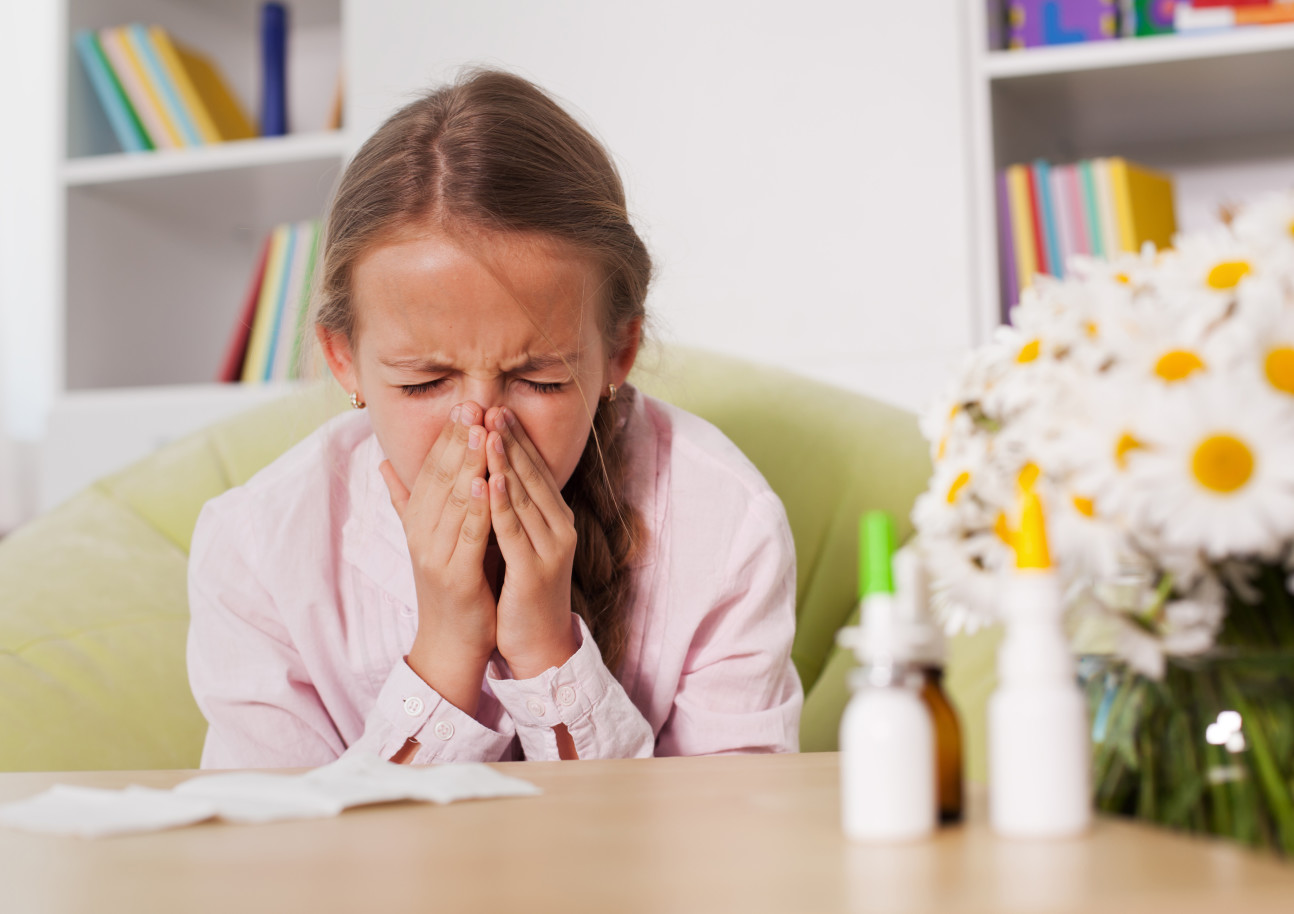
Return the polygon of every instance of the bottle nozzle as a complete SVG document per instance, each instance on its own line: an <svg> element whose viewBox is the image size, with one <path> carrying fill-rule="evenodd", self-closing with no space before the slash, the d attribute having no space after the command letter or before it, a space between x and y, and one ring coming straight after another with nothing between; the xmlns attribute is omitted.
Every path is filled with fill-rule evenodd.
<svg viewBox="0 0 1294 914"><path fill-rule="evenodd" d="M860 600L872 595L894 593L892 561L895 550L896 533L894 521L888 513L881 511L873 511L865 513L860 521L859 586Z"/></svg>

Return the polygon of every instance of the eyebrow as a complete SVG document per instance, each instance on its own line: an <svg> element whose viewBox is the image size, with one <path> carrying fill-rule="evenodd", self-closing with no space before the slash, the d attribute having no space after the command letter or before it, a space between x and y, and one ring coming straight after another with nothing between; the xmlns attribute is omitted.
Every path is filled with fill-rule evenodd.
<svg viewBox="0 0 1294 914"><path fill-rule="evenodd" d="M512 374L520 374L545 371L555 367L572 365L578 360L578 353L574 352L534 354L527 355L523 361L504 369L503 373ZM448 372L454 370L454 365L448 360L437 356L389 359L379 358L380 365L396 369L431 374Z"/></svg>

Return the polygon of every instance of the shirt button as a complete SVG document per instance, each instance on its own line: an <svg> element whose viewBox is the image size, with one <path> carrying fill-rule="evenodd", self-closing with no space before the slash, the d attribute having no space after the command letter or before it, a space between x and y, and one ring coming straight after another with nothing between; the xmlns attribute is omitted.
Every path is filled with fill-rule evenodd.
<svg viewBox="0 0 1294 914"><path fill-rule="evenodd" d="M403 706L406 714L412 717L417 717L422 713L424 706L422 699L416 696L412 696L404 699Z"/></svg>
<svg viewBox="0 0 1294 914"><path fill-rule="evenodd" d="M536 699L533 698L527 701L527 708L534 717L542 717L546 714L546 709L543 703Z"/></svg>
<svg viewBox="0 0 1294 914"><path fill-rule="evenodd" d="M558 690L557 699L560 704L565 707L570 707L575 703L576 699L575 690L569 686L563 686Z"/></svg>
<svg viewBox="0 0 1294 914"><path fill-rule="evenodd" d="M455 729L452 723L443 719L434 726L433 731L434 735L439 739L443 741L447 741L454 735Z"/></svg>

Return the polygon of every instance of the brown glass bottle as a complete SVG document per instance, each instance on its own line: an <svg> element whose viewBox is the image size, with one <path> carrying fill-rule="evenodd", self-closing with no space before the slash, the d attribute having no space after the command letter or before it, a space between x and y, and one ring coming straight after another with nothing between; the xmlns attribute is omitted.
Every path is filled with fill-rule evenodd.
<svg viewBox="0 0 1294 914"><path fill-rule="evenodd" d="M924 681L921 696L930 712L935 733L937 792L940 821L945 824L961 821L963 814L963 756L961 728L958 716L942 687L943 669L937 666L924 666Z"/></svg>

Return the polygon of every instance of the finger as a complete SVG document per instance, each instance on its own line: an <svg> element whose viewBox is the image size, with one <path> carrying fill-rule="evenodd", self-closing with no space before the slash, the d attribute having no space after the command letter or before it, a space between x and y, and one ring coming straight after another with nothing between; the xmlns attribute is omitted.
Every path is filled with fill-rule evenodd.
<svg viewBox="0 0 1294 914"><path fill-rule="evenodd" d="M457 421L446 421L448 439L437 460L433 462L430 454L414 486L412 497L425 506L429 517L438 518L442 515L450 495L458 481L467 455L470 432L479 411L475 404L466 403L457 408ZM465 498L465 490L461 490L460 499Z"/></svg>
<svg viewBox="0 0 1294 914"><path fill-rule="evenodd" d="M496 419L496 427L502 436L507 459L526 492L539 506L549 524L554 525L569 519L569 510L560 494L560 490L547 464L525 432L515 414L505 407L499 410L499 415Z"/></svg>
<svg viewBox="0 0 1294 914"><path fill-rule="evenodd" d="M441 458L452 442L459 425L459 417L464 404L460 403L452 408L438 435L422 464L422 470L429 473L439 462Z"/></svg>
<svg viewBox="0 0 1294 914"><path fill-rule="evenodd" d="M437 527L438 532L444 527L445 536L454 538L441 541L449 544L457 539L471 504L474 479L483 477L485 472L483 455L486 433L482 426L474 426L468 430L465 455L457 471L453 485L447 494Z"/></svg>
<svg viewBox="0 0 1294 914"><path fill-rule="evenodd" d="M457 543L452 560L466 569L474 569L478 573L482 571L485 552L491 527L491 502L486 481L482 476L475 476L469 482L469 500L465 516L459 531Z"/></svg>
<svg viewBox="0 0 1294 914"><path fill-rule="evenodd" d="M507 501L508 512L523 530L529 541L535 546L547 541L551 529L548 519L533 498L507 457L504 437L497 432L491 432L487 446L491 479L501 486Z"/></svg>
<svg viewBox="0 0 1294 914"><path fill-rule="evenodd" d="M535 553L535 549L513 504L508 492L508 483L505 474L492 475L489 481L489 495L491 511L491 524L495 532L504 561L516 565L521 563L524 556Z"/></svg>
<svg viewBox="0 0 1294 914"><path fill-rule="evenodd" d="M389 460L385 460L380 464L379 469L390 494L391 502L398 516L403 520L405 509L409 501L410 493L399 478Z"/></svg>

